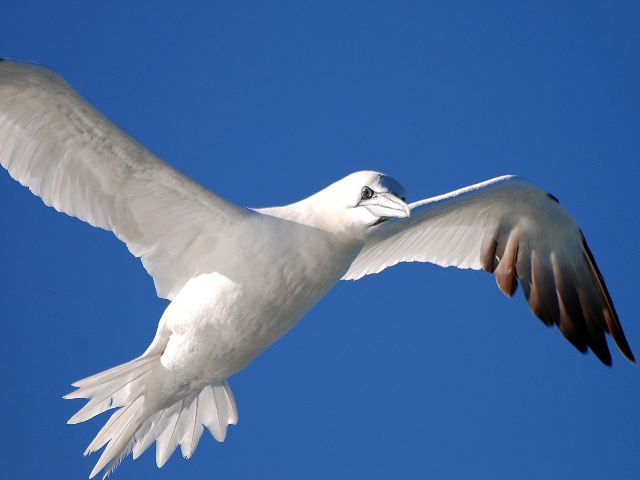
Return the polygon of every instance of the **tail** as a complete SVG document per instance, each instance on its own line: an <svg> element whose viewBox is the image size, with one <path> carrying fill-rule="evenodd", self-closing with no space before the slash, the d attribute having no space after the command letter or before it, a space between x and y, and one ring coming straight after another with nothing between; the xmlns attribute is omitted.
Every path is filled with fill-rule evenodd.
<svg viewBox="0 0 640 480"><path fill-rule="evenodd" d="M68 420L68 424L83 422L109 409L118 408L89 445L83 454L88 455L107 445L89 477L93 478L97 473L106 468L104 479L115 469L126 455L132 451L136 460L153 442L157 440L156 459L157 467L162 467L180 444L183 457L190 458L195 450L206 425L215 439L221 442L226 438L227 425L237 423L237 409L231 389L226 380L209 385L162 410L150 412L145 407L145 389L147 377L159 360L160 355L139 358L71 384L78 389L65 396L64 399L85 398L89 400L87 404Z"/></svg>

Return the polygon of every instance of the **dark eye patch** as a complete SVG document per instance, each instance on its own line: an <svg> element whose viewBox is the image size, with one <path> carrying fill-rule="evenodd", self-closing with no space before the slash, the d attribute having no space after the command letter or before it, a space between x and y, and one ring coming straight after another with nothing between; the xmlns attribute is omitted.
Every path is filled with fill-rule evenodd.
<svg viewBox="0 0 640 480"><path fill-rule="evenodd" d="M363 200L367 200L372 198L374 196L374 192L370 187L366 186L364 188L363 186L361 193L361 197Z"/></svg>

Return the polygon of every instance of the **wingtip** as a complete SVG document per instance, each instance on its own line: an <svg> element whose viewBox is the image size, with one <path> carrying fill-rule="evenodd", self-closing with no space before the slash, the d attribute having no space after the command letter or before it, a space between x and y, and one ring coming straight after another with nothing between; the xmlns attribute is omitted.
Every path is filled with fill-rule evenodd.
<svg viewBox="0 0 640 480"><path fill-rule="evenodd" d="M624 357L628 360L631 364L636 365L636 360L634 355L623 331L618 319L617 314L613 314L615 315L616 325L618 328L616 332L614 339Z"/></svg>
<svg viewBox="0 0 640 480"><path fill-rule="evenodd" d="M624 352L623 353L623 354L625 357L632 365L637 366L637 363L635 358L630 349L628 352L628 354Z"/></svg>
<svg viewBox="0 0 640 480"><path fill-rule="evenodd" d="M625 335L620 325L616 314L615 316L616 324L612 325L610 324L608 325L610 330L613 329L610 327L616 327L613 334L611 336L622 354L628 362L636 366L636 360L634 355L629 345ZM610 317L607 315L605 315L608 324Z"/></svg>
<svg viewBox="0 0 640 480"><path fill-rule="evenodd" d="M590 345L590 347L592 351L600 361L602 364L609 368L613 367L612 366L612 357L608 349L607 349L606 353L604 352L599 352L595 350Z"/></svg>
<svg viewBox="0 0 640 480"><path fill-rule="evenodd" d="M623 330L602 274L598 267L594 257L582 231L580 231L583 247L584 255L590 267L593 279L599 291L605 306L603 313L606 325L606 329L622 354L631 364L635 365L636 361Z"/></svg>
<svg viewBox="0 0 640 480"><path fill-rule="evenodd" d="M635 357L629 345L617 315L609 297L607 292L606 294L609 308L604 308L604 317L610 335L614 341L622 355L631 363L635 365L636 363ZM606 286L604 286L605 291L606 293Z"/></svg>

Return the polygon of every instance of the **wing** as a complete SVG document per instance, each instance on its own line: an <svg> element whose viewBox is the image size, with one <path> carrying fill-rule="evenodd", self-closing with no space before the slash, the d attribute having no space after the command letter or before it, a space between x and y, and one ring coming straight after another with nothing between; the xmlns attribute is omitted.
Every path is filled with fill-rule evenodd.
<svg viewBox="0 0 640 480"><path fill-rule="evenodd" d="M0 62L0 163L10 175L37 195L49 206L101 228L109 230L125 243L132 254L141 258L144 266L153 278L158 296L171 299L189 279L201 272L216 249L220 249L242 221L254 214L213 194L170 167L128 136L94 109L70 88L55 72L39 66L5 60Z"/></svg>
<svg viewBox="0 0 640 480"><path fill-rule="evenodd" d="M455 266L460 268L483 269L494 274L499 288L508 296L513 296L519 282L533 313L549 326L557 325L565 337L582 353L590 349L608 366L612 361L603 332L610 334L623 354L633 363L634 358L625 337L601 274L577 224L556 199L525 180L510 176L505 176L436 197L411 204L411 216L406 219L390 220L378 226L343 278L353 280L375 273L400 262L428 262L443 266Z"/></svg>

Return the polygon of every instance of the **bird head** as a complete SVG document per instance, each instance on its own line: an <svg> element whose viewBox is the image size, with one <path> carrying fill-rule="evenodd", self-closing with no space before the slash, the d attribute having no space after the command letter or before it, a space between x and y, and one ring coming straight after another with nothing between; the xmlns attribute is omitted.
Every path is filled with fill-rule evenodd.
<svg viewBox="0 0 640 480"><path fill-rule="evenodd" d="M411 211L405 202L405 190L396 180L384 174L370 171L361 171L349 175L326 188L322 193L327 205L332 209L331 213L334 221L340 224L342 230L348 229L359 237L364 236L374 227L391 218L400 218L409 217Z"/></svg>

